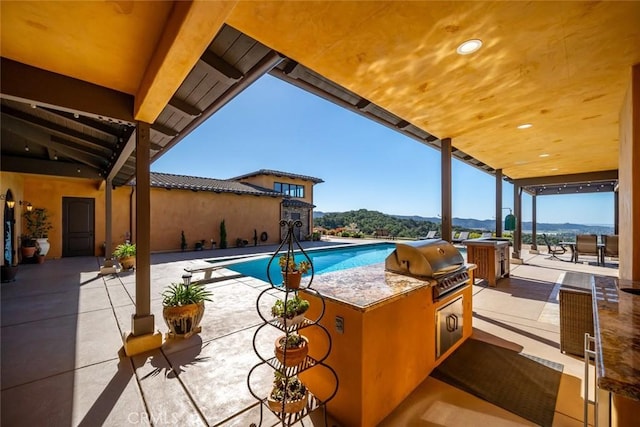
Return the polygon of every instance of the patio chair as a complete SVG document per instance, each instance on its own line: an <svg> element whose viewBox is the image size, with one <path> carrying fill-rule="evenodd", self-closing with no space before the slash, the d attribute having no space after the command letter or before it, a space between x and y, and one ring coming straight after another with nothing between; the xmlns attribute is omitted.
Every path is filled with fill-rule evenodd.
<svg viewBox="0 0 640 427"><path fill-rule="evenodd" d="M437 231L436 230L433 230L429 231L424 239L435 239Z"/></svg>
<svg viewBox="0 0 640 427"><path fill-rule="evenodd" d="M596 256L597 264L600 265L600 256L598 248L597 239L597 235L591 234L581 234L576 236L576 248L574 256L574 263L578 262L579 255L591 255Z"/></svg>
<svg viewBox="0 0 640 427"><path fill-rule="evenodd" d="M566 253L566 248L562 245L554 245L553 249L552 246L549 240L547 235L543 233L542 235L545 243L548 249L548 254L550 255L547 259L555 259L563 261L556 255L561 255L565 253Z"/></svg>
<svg viewBox="0 0 640 427"><path fill-rule="evenodd" d="M619 257L618 246L618 235L602 235L603 251L601 258L602 263L604 266L604 261L605 257Z"/></svg>
<svg viewBox="0 0 640 427"><path fill-rule="evenodd" d="M490 232L486 232L482 233L482 234L480 238L490 238L492 237L492 233Z"/></svg>
<svg viewBox="0 0 640 427"><path fill-rule="evenodd" d="M458 233L456 231L452 231L451 236L451 242L454 242L456 239L456 237Z"/></svg>

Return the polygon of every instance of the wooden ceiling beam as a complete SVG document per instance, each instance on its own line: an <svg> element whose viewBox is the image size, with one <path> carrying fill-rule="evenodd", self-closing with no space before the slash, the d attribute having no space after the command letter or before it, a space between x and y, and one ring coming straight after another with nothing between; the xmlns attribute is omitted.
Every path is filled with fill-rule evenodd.
<svg viewBox="0 0 640 427"><path fill-rule="evenodd" d="M175 130L163 125L158 123L155 123L151 125L151 129L154 131L158 132L165 136L172 138L173 138L179 135L179 132Z"/></svg>
<svg viewBox="0 0 640 427"><path fill-rule="evenodd" d="M205 1L199 2L194 1L184 2L173 2L173 9L163 29L161 37L156 46L153 56L149 61L135 97L134 116L136 120L147 123L154 123L177 90L187 77L202 55L208 48L215 36L223 25L225 20L236 5L236 1L214 2Z"/></svg>
<svg viewBox="0 0 640 427"><path fill-rule="evenodd" d="M207 66L215 77L225 83L230 85L238 81L243 77L243 73L232 66L214 53L207 49L201 57L199 62Z"/></svg>
<svg viewBox="0 0 640 427"><path fill-rule="evenodd" d="M83 116L78 113L74 113L58 110L46 107L43 107L42 109L55 116L79 123L89 128L93 131L101 134L115 142L124 134L129 126L125 125L118 126L118 128L111 126L105 122L94 119L87 116ZM78 114L79 117L75 117L75 114Z"/></svg>
<svg viewBox="0 0 640 427"><path fill-rule="evenodd" d="M618 170L609 170L607 171L591 172L585 173L536 177L513 180L514 185L517 185L521 187L530 187L554 184L577 183L586 183L591 182L612 180L613 181L618 179Z"/></svg>
<svg viewBox="0 0 640 427"><path fill-rule="evenodd" d="M59 109L117 123L133 124L133 96L127 94L58 74L33 67L2 57L0 61L0 94L4 98L51 108Z"/></svg>
<svg viewBox="0 0 640 427"><path fill-rule="evenodd" d="M2 161L2 170L9 172L25 173L45 175L60 176L94 179L102 179L103 172L99 169L84 165L80 166L76 164L65 162L30 158L14 156L3 156Z"/></svg>
<svg viewBox="0 0 640 427"><path fill-rule="evenodd" d="M8 120L11 126L17 126L17 122L22 122L26 124L40 129L48 133L54 134L66 139L72 140L84 146L93 147L109 152L113 151L113 144L92 136L67 128L63 126L23 112L4 105L1 110L4 120Z"/></svg>
<svg viewBox="0 0 640 427"><path fill-rule="evenodd" d="M174 96L171 99L167 105L177 112L183 115L183 116L187 116L193 118L199 117L203 113L198 108Z"/></svg>

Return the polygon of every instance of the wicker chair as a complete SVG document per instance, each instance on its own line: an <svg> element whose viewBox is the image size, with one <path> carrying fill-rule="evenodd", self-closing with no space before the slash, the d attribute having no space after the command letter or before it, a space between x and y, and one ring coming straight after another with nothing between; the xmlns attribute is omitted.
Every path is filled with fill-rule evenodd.
<svg viewBox="0 0 640 427"><path fill-rule="evenodd" d="M576 248L574 256L574 263L578 262L579 255L592 255L596 256L597 264L600 265L600 258L597 243L597 235L591 234L576 235Z"/></svg>

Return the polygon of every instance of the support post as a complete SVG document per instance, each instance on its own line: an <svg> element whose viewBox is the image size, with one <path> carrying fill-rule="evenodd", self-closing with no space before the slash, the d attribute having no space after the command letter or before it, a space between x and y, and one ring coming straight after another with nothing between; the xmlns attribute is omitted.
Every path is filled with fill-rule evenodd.
<svg viewBox="0 0 640 427"><path fill-rule="evenodd" d="M514 214L516 218L516 226L513 232L513 245L512 262L516 264L522 264L521 253L521 238L522 222L521 195L522 191L520 186L514 182Z"/></svg>
<svg viewBox="0 0 640 427"><path fill-rule="evenodd" d="M111 255L113 251L112 246L112 180L107 177L105 188L105 260L103 265L100 270L100 275L113 274L117 273L117 270Z"/></svg>
<svg viewBox="0 0 640 427"><path fill-rule="evenodd" d="M441 225L441 235L442 239L451 242L452 238L452 174L451 170L452 168L452 147L450 138L445 138L441 140L441 198L442 202Z"/></svg>
<svg viewBox="0 0 640 427"><path fill-rule="evenodd" d="M538 253L537 246L537 217L536 219L537 213L537 195L534 194L532 197L532 241L531 246L530 253L536 254Z"/></svg>
<svg viewBox="0 0 640 427"><path fill-rule="evenodd" d="M136 136L136 234L135 238L136 250L136 290L135 313L132 317L132 332L125 338L125 353L129 356L158 348L162 345L162 335L155 330L154 316L151 312L150 305L150 155L150 124L138 121Z"/></svg>
<svg viewBox="0 0 640 427"><path fill-rule="evenodd" d="M495 226L496 230L496 237L502 237L502 232L503 228L502 223L502 200L503 176L502 169L496 169L495 173L496 187L495 194L496 192L496 202L495 209L496 207L495 216L496 222Z"/></svg>
<svg viewBox="0 0 640 427"><path fill-rule="evenodd" d="M617 235L619 234L619 193L618 191L614 191L614 234Z"/></svg>

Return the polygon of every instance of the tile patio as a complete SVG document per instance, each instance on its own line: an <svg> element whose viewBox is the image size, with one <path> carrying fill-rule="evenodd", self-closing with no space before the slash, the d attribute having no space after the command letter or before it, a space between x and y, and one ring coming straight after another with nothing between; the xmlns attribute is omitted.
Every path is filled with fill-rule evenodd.
<svg viewBox="0 0 640 427"><path fill-rule="evenodd" d="M130 358L123 356L121 335L130 329L130 317L134 311L135 273L98 277L101 259L93 257L47 260L44 265L21 265L17 282L1 284L2 425L20 425L92 426L113 425L247 426L259 420L259 408L247 388L247 373L258 361L252 346L253 335L261 320L255 310L256 298L266 284L256 279L241 277L226 269L216 271L217 281L208 285L214 294L213 302L207 303L202 333L184 341L173 341L150 353ZM558 426L581 426L582 412L581 383L583 368L582 359L560 353L557 289L565 270L617 276L616 264L607 261L607 267L595 267L595 258L587 265L547 259L546 254L530 255L523 250L526 265L512 265L512 278L500 282L497 288L474 286L474 337L564 364L564 370L554 422ZM492 425L531 425L526 420L429 377L380 425L467 425L471 422ZM152 255L152 310L156 317L156 327L164 332L160 294L167 283L180 280L184 268L200 264L199 258L237 254L239 249ZM252 379L252 385L267 390L271 381L270 371L258 372ZM269 348L276 336L269 332L262 336L257 348ZM269 252L276 247L243 248L242 252ZM267 415L264 425L275 425L277 419ZM268 308L274 297L267 295L261 303ZM304 424L321 425L319 416Z"/></svg>

